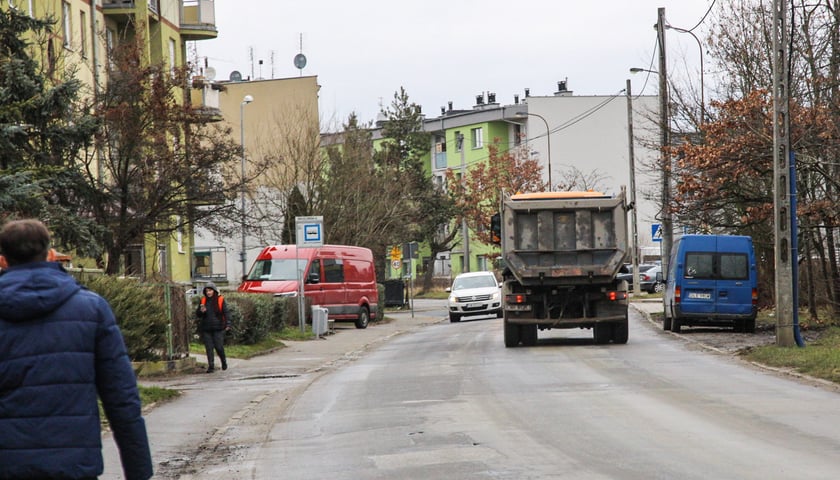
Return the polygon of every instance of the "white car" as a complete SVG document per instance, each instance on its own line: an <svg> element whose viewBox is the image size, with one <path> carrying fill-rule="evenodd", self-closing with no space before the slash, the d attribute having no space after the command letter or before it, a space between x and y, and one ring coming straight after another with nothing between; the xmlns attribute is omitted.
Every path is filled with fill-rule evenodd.
<svg viewBox="0 0 840 480"><path fill-rule="evenodd" d="M451 288L445 290L450 293L448 298L449 316L451 322L459 322L463 316L495 314L499 319L503 316L500 285L493 272L483 271L481 272L471 272L459 274L454 280Z"/></svg>

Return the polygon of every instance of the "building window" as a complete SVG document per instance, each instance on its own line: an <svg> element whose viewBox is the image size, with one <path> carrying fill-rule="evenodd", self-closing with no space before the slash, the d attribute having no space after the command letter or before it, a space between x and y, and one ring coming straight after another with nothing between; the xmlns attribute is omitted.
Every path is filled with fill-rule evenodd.
<svg viewBox="0 0 840 480"><path fill-rule="evenodd" d="M227 278L226 266L227 258L225 247L212 247L195 249L194 248L192 261L193 267L193 280L199 279L202 280L223 280Z"/></svg>
<svg viewBox="0 0 840 480"><path fill-rule="evenodd" d="M139 277L144 275L145 271L144 265L145 263L143 245L130 245L123 251L124 265L124 275L130 277Z"/></svg>
<svg viewBox="0 0 840 480"><path fill-rule="evenodd" d="M436 169L446 168L447 164L446 148L446 144L445 137L441 136L434 136L434 165Z"/></svg>
<svg viewBox="0 0 840 480"><path fill-rule="evenodd" d="M116 32L109 28L105 31L106 37L106 54L109 61L109 65L112 67L114 66L113 59L113 54L115 46L114 42L116 37Z"/></svg>
<svg viewBox="0 0 840 480"><path fill-rule="evenodd" d="M483 148L483 129L479 127L480 128L475 128L471 129L471 145L473 149Z"/></svg>
<svg viewBox="0 0 840 480"><path fill-rule="evenodd" d="M83 58L87 58L87 35L86 24L87 26L86 17L86 12L81 10L80 15L80 43L81 41L80 49L80 53Z"/></svg>
<svg viewBox="0 0 840 480"><path fill-rule="evenodd" d="M70 4L66 2L62 2L62 12L63 16L62 21L63 27L64 41L63 45L67 48L70 48L72 38L71 33L72 33L71 12Z"/></svg>
<svg viewBox="0 0 840 480"><path fill-rule="evenodd" d="M185 253L184 246L184 225L182 221L180 216L175 216L176 220L177 226L175 234L176 234L176 241L177 245L178 253L183 254Z"/></svg>
<svg viewBox="0 0 840 480"><path fill-rule="evenodd" d="M176 65L176 45L175 40L170 38L169 41L169 55L170 71L173 79L175 75Z"/></svg>
<svg viewBox="0 0 840 480"><path fill-rule="evenodd" d="M461 151L463 147L463 137L460 132L461 131L455 131L455 142L456 152L461 152Z"/></svg>

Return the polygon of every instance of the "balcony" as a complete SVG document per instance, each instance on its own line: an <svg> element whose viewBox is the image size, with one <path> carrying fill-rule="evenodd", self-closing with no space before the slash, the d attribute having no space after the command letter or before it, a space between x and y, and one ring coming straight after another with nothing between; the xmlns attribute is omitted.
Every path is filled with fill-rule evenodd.
<svg viewBox="0 0 840 480"><path fill-rule="evenodd" d="M219 104L221 85L208 81L202 77L197 76L192 78L192 83L190 91L190 101L193 111L204 117L204 121L220 121L222 117Z"/></svg>
<svg viewBox="0 0 840 480"><path fill-rule="evenodd" d="M163 16L169 21L179 25L182 40L191 41L217 38L218 33L215 21L215 5L214 0L180 0L180 10L172 11L168 9L162 11L160 6L161 0L102 0L102 6L105 14L121 23L128 21L139 13L144 13L138 9L147 8L150 19L161 21ZM177 14L181 18L174 18Z"/></svg>
<svg viewBox="0 0 840 480"><path fill-rule="evenodd" d="M181 5L181 15L180 26L182 39L186 41L213 39L217 37L218 33L215 22L215 7L214 0L182 0Z"/></svg>
<svg viewBox="0 0 840 480"><path fill-rule="evenodd" d="M160 10L160 0L102 0L102 5L104 14L116 20L120 23L125 23L135 17L138 12L138 8L147 7L150 16L155 17L159 16Z"/></svg>

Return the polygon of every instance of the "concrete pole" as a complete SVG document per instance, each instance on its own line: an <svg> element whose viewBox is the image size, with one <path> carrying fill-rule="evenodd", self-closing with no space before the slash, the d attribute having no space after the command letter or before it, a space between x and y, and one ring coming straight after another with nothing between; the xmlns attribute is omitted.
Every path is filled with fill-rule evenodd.
<svg viewBox="0 0 840 480"><path fill-rule="evenodd" d="M632 231L632 282L634 294L638 294L640 290L640 285L638 271L639 257L637 213L636 194L635 171L634 142L633 123L632 118L633 114L631 84L631 80L627 78L626 83L627 115L628 129L628 150L629 162L630 184L631 221Z"/></svg>
<svg viewBox="0 0 840 480"><path fill-rule="evenodd" d="M773 0L773 51L773 100L774 116L773 127L774 147L773 151L774 179L775 282L776 304L776 345L785 347L794 346L794 290L798 286L793 284L793 264L797 261L796 252L792 252L791 217L797 213L791 210L790 174L789 101L788 85L789 69L786 52L788 47L786 2L782 0Z"/></svg>
<svg viewBox="0 0 840 480"><path fill-rule="evenodd" d="M464 244L463 252L464 260L464 268L462 273L470 272L470 244L468 227L466 217L462 218L462 237ZM461 179L462 185L466 185L466 169L465 154L464 135L459 132L456 141L459 146L460 151L461 171Z"/></svg>
<svg viewBox="0 0 840 480"><path fill-rule="evenodd" d="M662 241L662 254L661 261L663 277L667 278L669 274L670 253L673 242L673 228L671 210L671 168L670 155L666 150L670 143L669 128L669 107L665 37L665 8L661 6L658 10L657 28L659 51L659 89L660 111L660 151L662 174L662 190L661 195L662 211L661 215Z"/></svg>

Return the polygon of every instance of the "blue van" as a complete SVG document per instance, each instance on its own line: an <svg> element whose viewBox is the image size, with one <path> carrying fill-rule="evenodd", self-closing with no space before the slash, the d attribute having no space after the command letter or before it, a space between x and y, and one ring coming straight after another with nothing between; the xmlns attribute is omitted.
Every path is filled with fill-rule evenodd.
<svg viewBox="0 0 840 480"><path fill-rule="evenodd" d="M704 325L719 326L733 326L736 332L754 333L757 310L757 271L754 251L751 236L713 235L685 235L675 241L671 254L664 298L665 308L663 328L678 333L682 326Z"/></svg>

